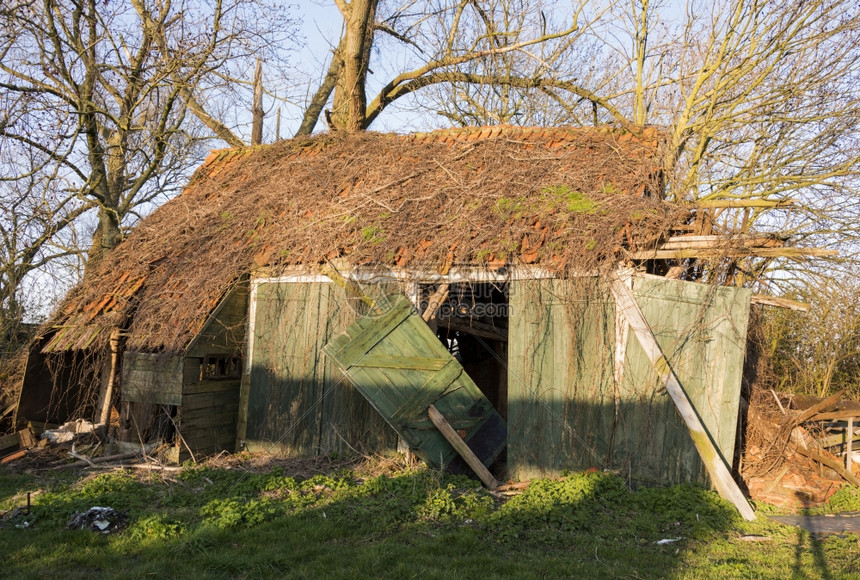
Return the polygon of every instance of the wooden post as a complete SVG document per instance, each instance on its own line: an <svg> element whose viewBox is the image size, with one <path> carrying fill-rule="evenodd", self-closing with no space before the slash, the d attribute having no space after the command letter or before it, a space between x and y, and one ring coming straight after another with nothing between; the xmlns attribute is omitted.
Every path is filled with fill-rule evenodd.
<svg viewBox="0 0 860 580"><path fill-rule="evenodd" d="M262 141L264 114L262 102L263 98L263 89L261 63L260 59L257 59L254 76L253 89L252 124L251 145L260 145Z"/></svg>
<svg viewBox="0 0 860 580"><path fill-rule="evenodd" d="M755 519L755 515L750 505L739 488L719 451L713 442L659 346L632 292L616 272L609 276L609 283L617 306L624 314L630 326L646 354L651 361L686 425L702 460L720 495L734 504L744 519L751 521Z"/></svg>
<svg viewBox="0 0 860 580"><path fill-rule="evenodd" d="M109 339L110 357L103 368L103 372L107 374L103 379L103 384L99 402L99 414L96 422L100 424L107 424L110 418L111 401L113 397L113 392L119 365L119 354L120 328L113 328Z"/></svg>
<svg viewBox="0 0 860 580"><path fill-rule="evenodd" d="M435 332L438 326L438 320L437 312L442 304L447 300L449 293L449 284L443 283L438 288L429 298L427 307L422 314L422 319L427 322L431 329Z"/></svg>
<svg viewBox="0 0 860 580"><path fill-rule="evenodd" d="M428 414L432 422L452 446L457 451L488 489L495 490L499 484L480 460L451 426L442 414L431 404L428 409Z"/></svg>
<svg viewBox="0 0 860 580"><path fill-rule="evenodd" d="M853 417L849 417L847 421L846 448L846 469L849 474L853 474L852 465L852 447L854 432L853 434L854 428Z"/></svg>

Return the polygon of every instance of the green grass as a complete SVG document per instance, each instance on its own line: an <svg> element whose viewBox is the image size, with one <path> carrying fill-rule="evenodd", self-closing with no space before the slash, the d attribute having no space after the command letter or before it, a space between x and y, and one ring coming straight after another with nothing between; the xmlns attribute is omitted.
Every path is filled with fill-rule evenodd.
<svg viewBox="0 0 860 580"><path fill-rule="evenodd" d="M857 535L833 536L821 540L763 518L751 523L740 521L733 508L714 493L690 485L631 492L611 474L577 474L557 480L540 480L505 502L484 491L476 481L423 469L403 469L372 475L361 465L303 479L278 468L263 472L188 466L179 473L142 475L119 470L95 475L16 475L0 470L0 509L7 514L0 522L1 576L19 578L137 577L440 578L726 578L860 578ZM127 530L110 536L64 529L72 514L96 505L113 507L130 515ZM36 492L31 513L10 517L13 509L26 504L26 491ZM764 542L743 542L745 533L768 537ZM657 540L680 537L685 539L661 546ZM857 497L847 492L838 501Z"/></svg>

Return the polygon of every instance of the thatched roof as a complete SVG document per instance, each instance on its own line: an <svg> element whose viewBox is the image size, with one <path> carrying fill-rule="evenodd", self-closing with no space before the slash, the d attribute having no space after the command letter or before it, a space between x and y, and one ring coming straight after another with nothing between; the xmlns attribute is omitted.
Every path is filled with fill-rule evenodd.
<svg viewBox="0 0 860 580"><path fill-rule="evenodd" d="M374 261L405 268L471 263L491 267L504 263L534 263L559 272L593 266L613 260L628 249L651 248L679 216L654 193L660 188L659 134L650 128L635 136L611 129L495 127L451 130L404 136L388 134L323 135L262 146L212 152L182 194L148 216L84 283L71 292L44 332L56 331L44 351L86 348L107 340L110 327L126 328L128 349L183 349L200 329L212 309L239 278L260 266L317 268L325 260L346 259L355 265Z"/></svg>

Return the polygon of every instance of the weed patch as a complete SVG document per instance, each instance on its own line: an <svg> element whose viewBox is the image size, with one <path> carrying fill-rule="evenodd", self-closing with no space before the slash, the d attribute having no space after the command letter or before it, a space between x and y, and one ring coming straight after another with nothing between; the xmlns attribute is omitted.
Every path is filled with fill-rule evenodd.
<svg viewBox="0 0 860 580"><path fill-rule="evenodd" d="M308 475L291 473L280 467L264 471L211 466L187 467L169 479L117 470L75 481L57 479L55 475L18 476L0 472L0 503L5 511L20 506L23 490L41 490L33 499L32 513L13 520L31 522L25 527L14 527L9 511L0 520L0 548L6 559L6 575L25 578L60 575L205 577L393 577L408 576L480 578L523 577L587 577L690 578L722 576L790 577L849 576L860 573L856 559L857 535L819 539L763 518L746 523L714 492L690 485L632 491L610 474L572 474L559 479L534 481L523 493L507 498L487 492L476 481L427 469L336 469L329 473ZM70 514L99 505L129 513L129 526L119 534L105 535L64 529ZM831 501L831 509L855 505L857 489L846 488ZM740 538L752 534L766 538L767 542L747 543Z"/></svg>

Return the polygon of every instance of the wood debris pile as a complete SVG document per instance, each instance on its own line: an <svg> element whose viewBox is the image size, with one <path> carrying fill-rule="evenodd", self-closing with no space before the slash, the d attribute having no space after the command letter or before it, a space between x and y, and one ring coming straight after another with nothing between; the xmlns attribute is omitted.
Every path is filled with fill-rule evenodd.
<svg viewBox="0 0 860 580"><path fill-rule="evenodd" d="M160 451L166 450L166 444L160 450L157 444L133 445L115 442L108 439L106 425L94 425L86 421L77 420L60 426L45 423L31 422L23 429L11 434L0 437L0 462L16 471L39 470L62 470L80 468L111 468L131 462L138 462L142 457L160 466L158 458ZM115 414L112 418L115 428L118 418ZM90 428L81 428L81 423Z"/></svg>
<svg viewBox="0 0 860 580"><path fill-rule="evenodd" d="M860 402L841 399L844 393L840 392L828 398L818 398L779 394L772 390L761 390L753 396L747 418L746 443L740 471L752 498L778 506L803 507L824 503L841 487L847 484L860 485Z"/></svg>

